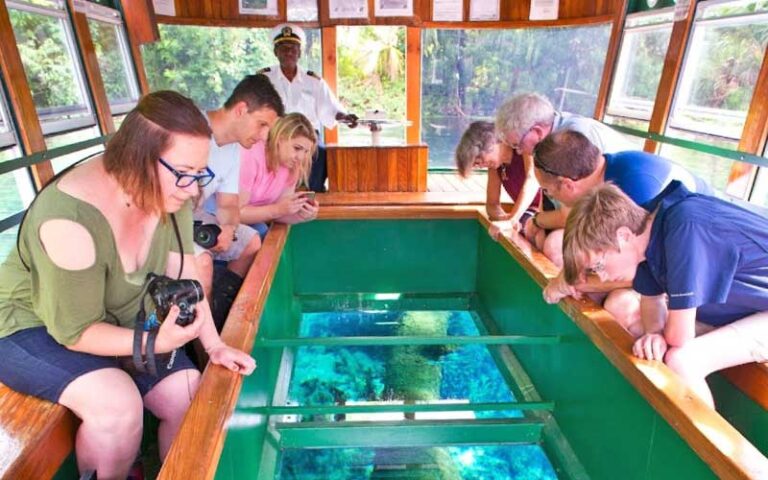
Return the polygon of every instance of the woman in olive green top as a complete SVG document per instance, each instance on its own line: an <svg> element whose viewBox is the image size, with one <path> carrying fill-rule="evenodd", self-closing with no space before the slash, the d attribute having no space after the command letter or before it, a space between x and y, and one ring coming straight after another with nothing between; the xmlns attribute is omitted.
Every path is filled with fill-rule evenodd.
<svg viewBox="0 0 768 480"><path fill-rule="evenodd" d="M213 175L206 166L211 132L205 118L190 100L172 91L150 93L129 113L103 154L73 169L40 193L19 230L19 247L0 268L0 370L0 381L16 390L68 406L82 421L76 438L76 452L80 471L96 470L99 479L125 478L136 456L142 433L144 405L160 419L158 438L162 457L166 454L201 378L181 349L158 365L158 376L121 368L133 351L134 325L148 272L174 277L195 278L192 242L191 199L199 193L198 183L209 182ZM156 334L155 352L168 353L199 337L213 363L247 375L256 368L251 356L225 345L216 332L206 300L197 304L195 321L184 327L175 323L180 308L173 306ZM176 234L170 214L174 215L180 234ZM144 351L147 333L141 339Z"/></svg>

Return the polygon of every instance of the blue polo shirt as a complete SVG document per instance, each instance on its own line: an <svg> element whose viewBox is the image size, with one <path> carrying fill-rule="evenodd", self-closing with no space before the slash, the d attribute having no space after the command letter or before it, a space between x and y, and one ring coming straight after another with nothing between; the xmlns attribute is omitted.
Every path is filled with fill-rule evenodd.
<svg viewBox="0 0 768 480"><path fill-rule="evenodd" d="M681 181L689 191L710 195L714 193L706 182L692 174L680 166L662 157L641 151L626 151L613 154L604 154L606 164L604 178L606 182L612 182L631 198L636 203L641 206L652 200L674 180Z"/></svg>
<svg viewBox="0 0 768 480"><path fill-rule="evenodd" d="M716 326L724 325L758 312L768 311L768 219L718 198L691 193L680 182L674 181L649 206L650 210L658 209L652 225L645 261L639 265L632 287L642 295L653 296L667 293L669 310L697 308L697 320Z"/></svg>

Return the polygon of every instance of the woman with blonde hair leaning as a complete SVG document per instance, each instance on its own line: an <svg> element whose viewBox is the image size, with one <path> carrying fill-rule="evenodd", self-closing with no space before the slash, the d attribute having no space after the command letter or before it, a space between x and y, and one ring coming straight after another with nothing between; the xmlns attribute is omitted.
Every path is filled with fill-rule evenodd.
<svg viewBox="0 0 768 480"><path fill-rule="evenodd" d="M192 240L192 199L214 176L206 166L211 132L204 116L189 99L175 92L161 91L146 95L128 115L103 153L55 178L36 198L19 228L17 245L0 269L0 381L14 390L64 405L80 418L75 449L80 471L95 470L99 479L125 479L140 447L144 406L160 420L158 438L161 457L167 453L200 381L200 374L180 347L199 336L212 363L248 375L256 367L253 358L224 344L216 332L206 299L201 299L193 312L172 305L160 327L143 331L145 286L152 275L196 279ZM130 357L141 359L144 352L156 372L146 373L140 364L131 365ZM152 361L152 351L163 355Z"/></svg>
<svg viewBox="0 0 768 480"><path fill-rule="evenodd" d="M259 142L250 149L242 150L241 159L240 184L241 222L252 226L257 229L262 237L266 234L268 222L274 221L291 224L304 222L314 219L317 215L319 206L312 192L296 192L296 187L300 184L306 184L310 170L312 156L317 144L317 137L311 124L305 116L299 113L290 113L280 118L270 130L267 142Z"/></svg>

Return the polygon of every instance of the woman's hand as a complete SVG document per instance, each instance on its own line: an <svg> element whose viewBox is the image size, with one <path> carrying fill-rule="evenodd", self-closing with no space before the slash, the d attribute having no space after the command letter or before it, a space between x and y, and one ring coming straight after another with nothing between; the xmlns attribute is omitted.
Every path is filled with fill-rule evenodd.
<svg viewBox="0 0 768 480"><path fill-rule="evenodd" d="M561 274L551 280L550 281L543 291L543 297L546 302L550 304L554 304L566 297L571 296L577 299L581 299L581 292L577 290L575 286L569 285Z"/></svg>
<svg viewBox="0 0 768 480"><path fill-rule="evenodd" d="M230 347L223 343L221 343L207 350L210 361L214 364L223 366L223 367L243 375L249 375L256 369L256 362L252 357L237 349Z"/></svg>
<svg viewBox="0 0 768 480"><path fill-rule="evenodd" d="M166 353L171 351L184 345L190 341L198 337L202 326L204 322L199 314L200 310L196 308L196 314L193 322L185 326L178 325L176 322L180 311L177 305L173 305L168 314L161 324L159 328L155 344L155 351L158 353Z"/></svg>
<svg viewBox="0 0 768 480"><path fill-rule="evenodd" d="M641 359L663 361L668 346L663 334L657 333L646 333L636 340L633 346L633 354Z"/></svg>
<svg viewBox="0 0 768 480"><path fill-rule="evenodd" d="M510 223L510 221L506 220L504 221L496 222L492 222L488 230L489 235L494 241L498 241L499 236L511 237L512 233L519 229L519 222Z"/></svg>
<svg viewBox="0 0 768 480"><path fill-rule="evenodd" d="M303 221L308 221L312 220L316 218L319 212L319 203L315 200L305 199L304 203L300 209L297 214L301 219Z"/></svg>
<svg viewBox="0 0 768 480"><path fill-rule="evenodd" d="M304 206L306 202L302 192L290 192L282 195L275 204L277 214L275 218L279 218L285 216L297 214Z"/></svg>

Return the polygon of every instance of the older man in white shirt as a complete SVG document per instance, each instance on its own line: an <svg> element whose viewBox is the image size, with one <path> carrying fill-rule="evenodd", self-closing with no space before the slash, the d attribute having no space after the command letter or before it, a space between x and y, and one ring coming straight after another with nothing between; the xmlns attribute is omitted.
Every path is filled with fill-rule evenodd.
<svg viewBox="0 0 768 480"><path fill-rule="evenodd" d="M316 72L302 70L297 66L301 55L301 48L305 41L305 34L300 27L290 24L281 24L273 29L271 35L274 45L274 52L279 62L277 65L261 69L258 73L266 75L270 80L282 99L287 113L296 112L301 113L308 118L318 133L322 127L333 128L338 121L346 123L353 128L357 126L358 116L347 113L323 79ZM325 181L327 177L325 150L321 145L314 158L308 186L313 191L325 191Z"/></svg>

